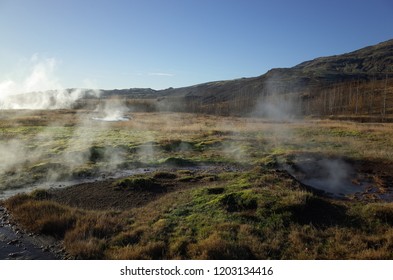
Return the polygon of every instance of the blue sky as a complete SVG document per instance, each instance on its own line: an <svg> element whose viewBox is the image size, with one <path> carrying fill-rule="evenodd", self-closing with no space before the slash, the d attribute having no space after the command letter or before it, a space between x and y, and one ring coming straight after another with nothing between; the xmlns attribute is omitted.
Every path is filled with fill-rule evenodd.
<svg viewBox="0 0 393 280"><path fill-rule="evenodd" d="M0 0L0 92L45 89L53 87L90 87L108 89L116 88L149 87L157 89L186 86L211 81L258 76L275 67L291 67L306 60L318 57L344 53L393 38L393 0L316 0L312 1L298 0L208 0L84 0Z"/></svg>

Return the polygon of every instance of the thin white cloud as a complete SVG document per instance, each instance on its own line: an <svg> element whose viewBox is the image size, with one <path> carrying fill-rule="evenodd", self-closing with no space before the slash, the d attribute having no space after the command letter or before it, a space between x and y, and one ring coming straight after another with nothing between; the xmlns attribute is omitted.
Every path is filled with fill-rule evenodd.
<svg viewBox="0 0 393 280"><path fill-rule="evenodd" d="M164 76L171 77L175 75L170 73L154 72L150 72L152 73L148 73L148 75L153 76Z"/></svg>

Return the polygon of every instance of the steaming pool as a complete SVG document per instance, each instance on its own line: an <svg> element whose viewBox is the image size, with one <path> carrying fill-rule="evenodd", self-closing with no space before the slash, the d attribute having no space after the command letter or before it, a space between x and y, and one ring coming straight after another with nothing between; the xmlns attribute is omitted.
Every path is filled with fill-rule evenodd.
<svg viewBox="0 0 393 280"><path fill-rule="evenodd" d="M283 169L289 173L290 175L303 184L308 187L330 197L342 199L344 198L353 199L378 201L376 200L389 201L393 201L393 188L390 177L380 173L379 167L372 162L366 162L362 161L358 162L340 158L333 158L320 155L311 154L307 155L297 155L287 163L282 165Z"/></svg>
<svg viewBox="0 0 393 280"><path fill-rule="evenodd" d="M116 122L127 121L131 119L127 117L122 117L118 116L120 117L92 117L92 120L98 121L109 122Z"/></svg>

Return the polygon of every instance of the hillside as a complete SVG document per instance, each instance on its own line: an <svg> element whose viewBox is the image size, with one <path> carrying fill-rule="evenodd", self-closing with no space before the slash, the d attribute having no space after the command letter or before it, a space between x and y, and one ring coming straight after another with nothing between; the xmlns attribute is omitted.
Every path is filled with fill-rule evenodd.
<svg viewBox="0 0 393 280"><path fill-rule="evenodd" d="M312 74L320 74L325 77L327 74L336 75L342 74L346 75L361 74L365 75L391 73L393 72L393 40L390 40L373 46L366 47L356 51L345 54L319 58L309 61L304 62L294 67L294 69L300 69L303 73Z"/></svg>
<svg viewBox="0 0 393 280"><path fill-rule="evenodd" d="M211 82L180 88L161 90L155 91L151 89L137 89L129 89L109 91L103 91L114 94L143 97L154 96L170 96L174 95L179 96L194 96L222 95L230 95L229 93L238 91L245 87L249 87L255 90L262 90L266 86L266 82L272 82L275 84L281 84L281 89L287 89L298 90L308 86L317 86L332 82L341 82L356 79L366 80L375 77L384 79L386 74L393 75L393 39L373 46L366 47L346 54L318 58L301 63L291 68L276 68L272 69L265 74L258 77L237 79L233 80Z"/></svg>
<svg viewBox="0 0 393 280"><path fill-rule="evenodd" d="M291 68L278 68L272 69L263 75L257 77L211 82L180 88L172 88L156 91L149 89L133 89L110 91L104 91L104 96L111 96L116 95L130 99L157 99L155 106L161 110L197 112L225 115L242 115L252 113L259 115L267 115L265 107L272 103L277 107L284 103L284 111L290 107L290 112L283 112L289 115L370 115L386 117L393 113L393 39L376 45L367 47L345 54L319 58L301 63Z"/></svg>

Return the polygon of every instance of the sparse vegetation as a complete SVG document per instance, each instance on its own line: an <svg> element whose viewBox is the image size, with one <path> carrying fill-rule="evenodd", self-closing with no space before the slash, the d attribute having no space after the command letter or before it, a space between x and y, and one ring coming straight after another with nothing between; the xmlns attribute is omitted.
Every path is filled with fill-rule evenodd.
<svg viewBox="0 0 393 280"><path fill-rule="evenodd" d="M8 149L10 141L18 141L23 148L13 165L2 165L1 185L8 188L50 180L55 182L70 178L92 177L122 169L156 167L146 173L118 179L108 176L99 181L79 186L79 192L59 190L37 190L29 194L19 194L3 202L11 212L14 220L27 230L52 236L64 242L65 250L76 258L87 259L392 259L393 237L393 211L390 203L376 200L372 195L339 200L314 193L280 168L284 164L292 164L299 154L344 158L357 164L368 180L374 180L382 190L388 190L391 178L389 166L393 157L393 125L356 123L327 120L308 120L290 123L274 123L261 119L166 113L134 113L131 121L92 125L87 113L41 112L26 111L23 116L11 114L0 120L0 129L5 135L0 145ZM81 128L76 126L78 117L88 123ZM60 126L48 126L47 118Z"/></svg>
<svg viewBox="0 0 393 280"><path fill-rule="evenodd" d="M125 190L140 191L157 192L161 192L165 191L165 187L156 182L153 178L139 177L128 177L130 178L121 179L114 182L113 187L117 190Z"/></svg>
<svg viewBox="0 0 393 280"><path fill-rule="evenodd" d="M58 204L35 194L27 195L19 195L6 201L6 205L12 212L16 221L31 231L52 235L58 238L64 238L66 250L77 258L90 259L112 258L117 259L307 259L389 259L393 257L390 249L393 244L391 225L393 220L393 212L390 203L369 203L350 201L339 201L314 195L302 189L300 185L288 190L285 180L279 177L275 180L266 180L261 186L253 170L245 173L239 173L231 178L225 175L208 187L201 183L192 189L179 189L153 200L141 207L115 212L109 210L89 211ZM244 180L249 182L250 186L244 189Z"/></svg>

